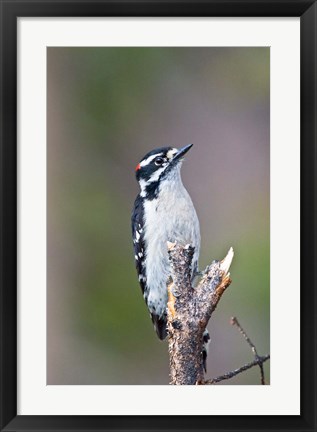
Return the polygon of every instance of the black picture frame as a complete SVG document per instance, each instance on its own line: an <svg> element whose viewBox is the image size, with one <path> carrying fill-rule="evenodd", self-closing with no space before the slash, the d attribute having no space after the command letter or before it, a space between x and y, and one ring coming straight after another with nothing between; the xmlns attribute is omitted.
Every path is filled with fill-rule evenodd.
<svg viewBox="0 0 317 432"><path fill-rule="evenodd" d="M242 0L172 1L136 1L74 0L62 1L0 0L1 8L1 239L1 340L0 431L63 431L78 430L87 431L136 430L205 430L220 431L225 430L316 431L316 388L316 272L315 268L316 246L316 134L317 104L316 91L317 61L317 1L305 0ZM301 265L301 415L291 416L35 416L17 416L17 86L17 17L56 17L127 16L180 16L283 17L300 17L301 53L301 225L301 263L290 263L290 267L282 271L292 271L292 266ZM285 353L285 361L291 361L291 353ZM291 316L284 316L289 321L291 330Z"/></svg>

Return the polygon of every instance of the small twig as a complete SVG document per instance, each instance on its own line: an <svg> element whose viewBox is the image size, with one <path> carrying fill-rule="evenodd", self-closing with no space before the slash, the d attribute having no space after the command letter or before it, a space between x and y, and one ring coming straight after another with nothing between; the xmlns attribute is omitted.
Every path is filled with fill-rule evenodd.
<svg viewBox="0 0 317 432"><path fill-rule="evenodd" d="M232 325L236 325L239 330L248 344L250 346L253 353L256 361L261 358L258 354L255 346L250 339L240 324L236 317L232 317L230 321ZM264 371L263 362L258 362L257 364L259 365L261 376L261 384L265 386L265 382Z"/></svg>
<svg viewBox="0 0 317 432"><path fill-rule="evenodd" d="M270 358L270 355L268 354L264 356L259 356L255 346L250 339L240 324L236 317L232 317L230 321L231 325L236 325L240 332L251 348L255 358L255 360L233 371L224 374L215 378L201 382L196 383L199 384L214 384L219 382L225 380L232 378L237 375L255 366L259 366L261 373L261 385L265 385L264 371L263 364L266 361Z"/></svg>
<svg viewBox="0 0 317 432"><path fill-rule="evenodd" d="M257 356L259 357L258 358L252 362L249 363L233 371L229 372L225 374L209 380L204 381L202 384L215 384L221 381L229 379L253 367L258 365L263 367L263 363L269 359L270 359L270 355L266 355L262 357Z"/></svg>
<svg viewBox="0 0 317 432"><path fill-rule="evenodd" d="M257 357L258 356L257 351L255 346L250 339L240 324L236 317L232 317L230 321L231 325L236 325L243 336L251 348L253 352L255 357Z"/></svg>

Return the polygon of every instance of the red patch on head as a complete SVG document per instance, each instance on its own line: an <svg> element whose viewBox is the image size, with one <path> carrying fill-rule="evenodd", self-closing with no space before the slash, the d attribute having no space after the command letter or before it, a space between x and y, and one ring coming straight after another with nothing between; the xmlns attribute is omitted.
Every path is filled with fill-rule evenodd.
<svg viewBox="0 0 317 432"><path fill-rule="evenodd" d="M141 167L140 163L136 166L135 171L138 171Z"/></svg>

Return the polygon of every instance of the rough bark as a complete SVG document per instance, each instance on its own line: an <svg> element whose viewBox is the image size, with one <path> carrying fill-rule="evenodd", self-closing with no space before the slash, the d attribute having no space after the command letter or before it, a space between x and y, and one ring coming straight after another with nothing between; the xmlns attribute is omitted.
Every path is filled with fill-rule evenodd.
<svg viewBox="0 0 317 432"><path fill-rule="evenodd" d="M168 305L168 331L170 363L170 383L174 385L193 385L202 383L204 379L203 358L202 354L203 342L203 333L213 312L225 290L231 283L228 272L233 256L232 247L223 261L213 261L211 265L207 267L201 280L196 287L192 287L191 274L191 266L194 250L190 245L182 246L175 243L168 243L168 249L171 266L172 281L168 287L169 298Z"/></svg>

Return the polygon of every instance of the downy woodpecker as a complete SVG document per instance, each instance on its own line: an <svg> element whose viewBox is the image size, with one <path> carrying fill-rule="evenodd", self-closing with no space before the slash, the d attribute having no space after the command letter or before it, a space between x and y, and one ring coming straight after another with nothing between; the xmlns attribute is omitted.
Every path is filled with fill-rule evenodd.
<svg viewBox="0 0 317 432"><path fill-rule="evenodd" d="M191 199L182 182L180 170L185 155L192 146L191 144L179 149L168 147L158 148L146 154L136 167L136 178L140 186L141 191L136 198L132 214L132 231L136 268L144 299L148 307L158 337L163 340L167 334L166 324L167 318L167 306L168 296L167 287L170 277L170 267L167 249L167 242L177 242L183 245L190 244L195 248L191 270L193 278L198 270L198 260L200 248L200 233L199 222ZM205 367L206 353L206 346L209 340L209 335L207 331L203 336L205 347L203 353Z"/></svg>

